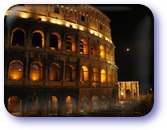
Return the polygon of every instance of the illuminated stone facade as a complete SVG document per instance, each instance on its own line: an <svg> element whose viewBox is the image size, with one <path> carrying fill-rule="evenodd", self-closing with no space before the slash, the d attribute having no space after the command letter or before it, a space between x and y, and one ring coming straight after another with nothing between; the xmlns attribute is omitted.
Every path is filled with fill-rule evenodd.
<svg viewBox="0 0 167 130"><path fill-rule="evenodd" d="M133 100L138 100L140 99L139 88L139 82L137 81L121 81L123 82L118 82L118 94L119 102L122 103L127 102L131 102Z"/></svg>
<svg viewBox="0 0 167 130"><path fill-rule="evenodd" d="M8 111L14 115L23 116L68 116L83 115L92 112L98 112L109 109L115 105L117 101L117 71L118 69L115 63L114 55L115 47L112 41L110 26L110 19L101 12L90 5L18 5L11 8L6 12L5 23L5 101L5 105Z"/></svg>

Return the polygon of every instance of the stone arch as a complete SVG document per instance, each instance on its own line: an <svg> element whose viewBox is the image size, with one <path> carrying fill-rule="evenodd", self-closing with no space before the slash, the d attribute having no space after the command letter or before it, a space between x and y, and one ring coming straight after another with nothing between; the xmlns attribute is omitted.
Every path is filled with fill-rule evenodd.
<svg viewBox="0 0 167 130"><path fill-rule="evenodd" d="M88 54L88 48L87 41L85 39L81 39L80 42L80 54Z"/></svg>
<svg viewBox="0 0 167 130"><path fill-rule="evenodd" d="M87 67L86 66L82 66L81 69L80 77L80 81L89 81L89 71Z"/></svg>
<svg viewBox="0 0 167 130"><path fill-rule="evenodd" d="M99 97L95 95L92 97L92 112L98 112L99 110Z"/></svg>
<svg viewBox="0 0 167 130"><path fill-rule="evenodd" d="M50 47L51 49L60 50L61 48L61 37L59 33L55 32L53 33L51 33L50 38Z"/></svg>
<svg viewBox="0 0 167 130"><path fill-rule="evenodd" d="M43 73L42 75L43 71L43 66L41 62L36 61L34 62L30 65L30 80L35 81L41 81L42 79Z"/></svg>
<svg viewBox="0 0 167 130"><path fill-rule="evenodd" d="M14 60L10 62L8 72L8 79L13 80L22 80L23 78L23 68L24 70L23 63L21 61L17 60Z"/></svg>
<svg viewBox="0 0 167 130"><path fill-rule="evenodd" d="M13 115L17 116L21 116L22 108L22 100L17 96L12 96L8 98L7 107L8 112L12 114Z"/></svg>
<svg viewBox="0 0 167 130"><path fill-rule="evenodd" d="M52 81L60 81L60 65L57 63L53 63L50 65L49 72L49 80Z"/></svg>
<svg viewBox="0 0 167 130"><path fill-rule="evenodd" d="M109 62L110 60L110 52L109 48L106 48L106 61Z"/></svg>
<svg viewBox="0 0 167 130"><path fill-rule="evenodd" d="M91 54L95 56L97 56L97 46L93 40L91 43Z"/></svg>
<svg viewBox="0 0 167 130"><path fill-rule="evenodd" d="M109 106L109 102L106 96L102 95L101 100L101 110L106 110Z"/></svg>
<svg viewBox="0 0 167 130"><path fill-rule="evenodd" d="M100 74L101 76L101 83L106 83L106 70L104 69L102 69Z"/></svg>
<svg viewBox="0 0 167 130"><path fill-rule="evenodd" d="M105 58L105 50L103 45L100 45L100 58L103 59Z"/></svg>
<svg viewBox="0 0 167 130"><path fill-rule="evenodd" d="M56 96L52 96L49 98L48 105L48 114L51 115L58 115L59 105L58 106L59 102L58 104L58 98Z"/></svg>
<svg viewBox="0 0 167 130"><path fill-rule="evenodd" d="M127 99L131 99L132 97L131 91L132 90L128 89L126 91L126 97Z"/></svg>
<svg viewBox="0 0 167 130"><path fill-rule="evenodd" d="M76 102L74 98L70 96L67 96L65 100L65 111L66 115L71 115L75 113L76 109Z"/></svg>
<svg viewBox="0 0 167 130"><path fill-rule="evenodd" d="M89 110L89 101L87 97L86 96L82 96L80 99L80 103L79 101L80 105L80 113L82 114L86 114Z"/></svg>
<svg viewBox="0 0 167 130"><path fill-rule="evenodd" d="M99 81L99 72L97 68L94 68L92 69L93 73L92 75L93 79L93 83L98 83Z"/></svg>
<svg viewBox="0 0 167 130"><path fill-rule="evenodd" d="M36 94L37 93L32 93L34 94L29 95L28 102L27 111L29 116L37 116L38 115L39 107L39 99Z"/></svg>
<svg viewBox="0 0 167 130"><path fill-rule="evenodd" d="M76 46L75 39L73 36L67 36L66 39L66 50L69 52L74 52L76 50Z"/></svg>
<svg viewBox="0 0 167 130"><path fill-rule="evenodd" d="M16 28L12 30L11 44L13 45L20 46L24 46L25 44L26 33L24 29L20 28Z"/></svg>
<svg viewBox="0 0 167 130"><path fill-rule="evenodd" d="M35 30L32 34L32 46L38 48L44 48L44 33L40 30Z"/></svg>
<svg viewBox="0 0 167 130"><path fill-rule="evenodd" d="M66 81L70 82L75 81L76 77L76 71L74 65L67 65L66 68L66 72L65 77L66 75Z"/></svg>

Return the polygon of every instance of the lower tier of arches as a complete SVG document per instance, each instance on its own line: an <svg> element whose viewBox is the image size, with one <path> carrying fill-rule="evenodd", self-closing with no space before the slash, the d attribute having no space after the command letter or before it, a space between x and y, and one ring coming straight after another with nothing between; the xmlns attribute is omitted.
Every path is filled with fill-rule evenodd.
<svg viewBox="0 0 167 130"><path fill-rule="evenodd" d="M115 88L61 88L56 88L52 89L52 88L48 89L44 88L36 89L38 88L19 88L5 87L5 104L7 111L13 115L17 116L28 117L32 117L40 116L38 117L63 116L86 116L90 113L94 113L103 111L111 109L117 102L117 89Z"/></svg>

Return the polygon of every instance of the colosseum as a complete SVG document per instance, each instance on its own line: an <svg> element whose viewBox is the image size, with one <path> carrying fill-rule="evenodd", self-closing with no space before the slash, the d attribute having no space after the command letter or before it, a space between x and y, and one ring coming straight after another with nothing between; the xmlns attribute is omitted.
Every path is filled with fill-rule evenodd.
<svg viewBox="0 0 167 130"><path fill-rule="evenodd" d="M11 115L20 116L41 116L45 117L50 116L85 116L94 113L108 110L115 106L118 100L117 70L118 70L114 59L115 47L112 41L110 25L110 19L104 14L101 11L90 5L59 5L55 4L45 5L33 5L19 4L21 5L16 5L7 10L5 15L4 40L5 47L4 50L5 54L4 71L4 99L6 108Z"/></svg>

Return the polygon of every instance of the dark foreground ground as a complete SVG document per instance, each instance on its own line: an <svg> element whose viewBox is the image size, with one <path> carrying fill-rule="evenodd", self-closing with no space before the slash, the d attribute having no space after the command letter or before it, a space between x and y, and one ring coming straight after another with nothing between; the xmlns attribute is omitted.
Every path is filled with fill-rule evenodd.
<svg viewBox="0 0 167 130"><path fill-rule="evenodd" d="M102 111L100 112L94 112L78 115L68 115L68 117L139 117L147 115L151 110L153 106L154 98L154 94L152 93L150 94L146 94L148 95L141 96L141 99L137 101L133 101L120 105L122 104L120 104L109 110Z"/></svg>
<svg viewBox="0 0 167 130"><path fill-rule="evenodd" d="M142 97L141 98L139 101L134 101L127 103L123 105L117 105L116 107L109 110L104 111L96 113L89 113L85 116L90 117L139 117L147 115L151 110L153 106L154 98L154 94L152 93L150 94L148 94Z"/></svg>

